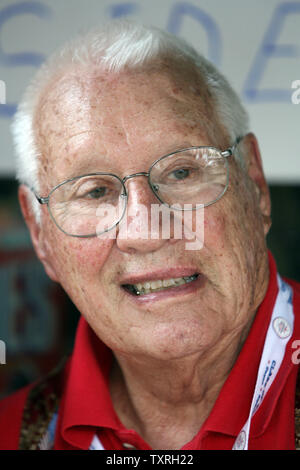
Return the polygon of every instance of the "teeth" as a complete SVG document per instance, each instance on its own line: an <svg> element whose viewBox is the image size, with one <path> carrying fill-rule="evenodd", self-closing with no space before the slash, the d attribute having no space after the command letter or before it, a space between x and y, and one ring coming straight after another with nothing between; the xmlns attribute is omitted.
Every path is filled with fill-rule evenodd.
<svg viewBox="0 0 300 470"><path fill-rule="evenodd" d="M198 275L199 274L195 274L191 276L186 276L178 278L173 278L165 280L148 281L144 283L140 283L128 286L133 293L134 291L137 295L141 295L171 287L178 286L188 283L197 279Z"/></svg>

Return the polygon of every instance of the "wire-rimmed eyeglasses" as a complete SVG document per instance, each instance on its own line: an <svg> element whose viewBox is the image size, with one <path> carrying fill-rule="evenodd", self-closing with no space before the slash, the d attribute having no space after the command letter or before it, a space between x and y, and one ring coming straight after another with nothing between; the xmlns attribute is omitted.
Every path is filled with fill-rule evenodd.
<svg viewBox="0 0 300 470"><path fill-rule="evenodd" d="M228 157L232 156L237 145L241 141L240 137L231 147L223 151L214 147L204 146L198 146L181 149L161 157L154 161L147 172L140 172L128 175L122 178L112 173L100 172L85 174L65 180L53 187L47 197L41 197L32 189L39 203L47 205L50 216L56 225L61 231L70 236L84 238L97 236L114 228L120 223L125 214L128 200L128 194L125 184L129 179L142 176L147 178L149 186L158 201L172 210L195 210L200 207L205 207L215 203L225 194L229 184L229 172Z"/></svg>

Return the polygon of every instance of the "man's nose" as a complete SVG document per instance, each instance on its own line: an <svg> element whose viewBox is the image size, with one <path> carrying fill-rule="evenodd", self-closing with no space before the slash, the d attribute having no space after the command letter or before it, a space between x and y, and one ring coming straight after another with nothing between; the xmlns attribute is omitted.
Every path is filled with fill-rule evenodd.
<svg viewBox="0 0 300 470"><path fill-rule="evenodd" d="M129 180L125 183L128 195L127 207L125 215L118 227L116 242L119 250L130 253L139 252L152 252L158 250L169 240L162 235L160 216L158 220L150 215L159 210L160 204L154 195L150 188L146 177L140 175Z"/></svg>

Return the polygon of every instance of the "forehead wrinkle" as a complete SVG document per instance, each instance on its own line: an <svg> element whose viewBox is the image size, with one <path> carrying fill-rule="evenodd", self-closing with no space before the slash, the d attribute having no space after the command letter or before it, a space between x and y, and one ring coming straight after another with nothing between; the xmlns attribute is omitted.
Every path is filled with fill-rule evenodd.
<svg viewBox="0 0 300 470"><path fill-rule="evenodd" d="M144 109L138 110L136 108L146 103L139 103L139 96L135 96L136 94L135 90L140 87L132 87L132 76L129 81L127 76L120 81L120 87L116 89L114 86L114 93L107 93L107 86L102 87L103 83L93 82L93 84L82 84L82 77L71 76L71 85L69 84L70 78L66 77L56 84L56 91L54 90L54 98L51 103L51 93L49 95L47 101L52 104L52 110L54 114L59 114L68 124L68 130L74 123L74 108L78 108L76 113L78 121L78 116L85 112L91 123L94 121L93 116L94 110L101 108L103 103L105 113L97 113L97 119L100 127L104 129L111 129L115 126L110 126L104 123L105 118L105 114L109 116L108 108L113 109L118 109L114 104L118 105L121 110L120 117L120 126L128 137L127 122L128 118L136 118L144 113ZM155 87L156 96L154 100L146 100L147 107L151 108L159 106L162 101L165 105L166 98L169 100L170 104L178 102L187 103L191 98L186 88L182 91L175 93L171 78L155 74L155 79L161 86ZM54 125L51 129L55 136L60 137L60 130ZM128 104L131 109L131 116L127 115L128 109ZM145 83L140 84L145 85L147 90L149 90L149 82ZM125 81L126 95L124 96L123 90ZM41 104L41 112L42 114L45 102ZM108 98L111 106L105 106ZM41 131L43 130L43 121L40 121ZM123 93L122 99L118 99L120 92ZM193 95L191 100L193 105L195 96ZM45 130L49 131L49 122L47 125ZM60 100L57 100L57 92L60 96ZM97 104L94 103L96 97ZM116 112L113 117L116 118Z"/></svg>
<svg viewBox="0 0 300 470"><path fill-rule="evenodd" d="M93 94L93 84L91 80L85 79L78 72L68 70L59 77L55 77L44 91L39 101L38 108L35 117L35 124L41 138L43 139L51 137L59 139L66 136L62 136L62 128L71 135L75 135L80 132L85 132L81 130L78 132L78 123L82 117L86 121L88 125L92 126L93 120L93 109L98 106L104 98L101 94L97 93L97 106L92 102ZM103 116L97 116L100 121ZM51 120L53 116L57 118Z"/></svg>
<svg viewBox="0 0 300 470"><path fill-rule="evenodd" d="M129 113L127 109L121 101L120 106L120 125L125 137L127 146L131 146L136 138L141 138L145 141L152 140L155 127L157 133L161 133L161 126L166 124L173 131L180 128L184 125L187 129L191 128L193 129L197 126L207 128L207 121L202 113L198 110L192 109L184 97L179 100L166 91L159 98L152 102L150 102L147 110L143 109ZM147 126L151 124L151 134L148 139ZM162 105L163 113L158 114ZM154 110L154 116L150 114Z"/></svg>
<svg viewBox="0 0 300 470"><path fill-rule="evenodd" d="M187 86L177 86L178 82L168 75L162 75L156 71L154 76L141 81L145 77L145 73L138 74L138 81L133 74L124 76L119 80L115 80L119 86L112 86L113 92L107 93L109 82L102 88L103 80L100 87L98 81L93 81L94 87L89 83L82 83L83 76L77 77L72 76L71 80L77 79L71 88L69 85L70 77L64 77L60 82L56 83L56 89L51 89L41 102L41 110L39 122L39 137L43 145L43 155L47 153L47 165L52 154L52 147L57 145L60 141L66 142L66 149L72 139L78 136L90 135L94 132L98 134L102 146L108 154L108 146L117 144L120 140L125 146L132 147L141 136L145 143L151 143L154 135L161 132L161 126L168 123L168 127L176 132L177 127L181 129L184 133L198 126L207 132L210 127L208 119L203 111L203 96L190 91ZM77 128L87 119L87 125L95 126L95 120L98 124L97 128L84 131ZM147 135L147 125L152 125L151 134ZM113 119L114 125L108 122L110 118ZM51 113L54 118L51 124ZM142 91L137 85L142 85ZM58 125L58 115L61 120ZM61 95L61 100L56 99ZM158 114L162 108L162 114Z"/></svg>
<svg viewBox="0 0 300 470"><path fill-rule="evenodd" d="M150 90L153 91L148 100L143 96L141 101L138 100L139 95L136 96L135 89L132 85L132 78L131 76L129 82L131 86L127 86L126 102L137 104L134 109L147 105L146 117L148 111L155 110L163 103L164 114L167 111L168 115L160 116L157 123L159 129L161 123L168 120L170 115L175 116L179 123L183 123L194 126L197 125L205 131L210 137L212 144L216 138L215 133L216 126L220 129L218 125L212 125L212 117L215 116L206 84L200 87L199 82L199 77L195 78L195 73L190 82L186 83L186 78L178 77L176 73L172 77L169 70L163 74L161 70L153 69L149 75L154 75L153 80L150 76ZM124 112L123 102L121 101L122 116L121 120L123 128L126 134L127 142L131 141L128 129L128 123L129 119L142 117L145 113L145 109L137 110L129 115ZM132 132L134 136L141 133L142 126L139 118L138 122ZM136 74L139 79L145 77L145 71L138 71ZM142 81L141 86L149 90L149 83Z"/></svg>

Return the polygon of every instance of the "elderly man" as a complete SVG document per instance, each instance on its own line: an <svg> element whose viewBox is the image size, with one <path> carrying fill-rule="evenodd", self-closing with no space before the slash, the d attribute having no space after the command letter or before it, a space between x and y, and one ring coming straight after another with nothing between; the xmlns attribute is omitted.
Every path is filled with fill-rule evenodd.
<svg viewBox="0 0 300 470"><path fill-rule="evenodd" d="M13 449L295 449L295 394L298 364L295 342L299 337L299 286L278 276L274 259L267 249L265 238L270 226L270 198L263 172L258 144L254 135L248 131L247 116L233 90L215 68L182 41L161 31L125 22L116 22L73 41L48 60L27 91L14 120L13 130L18 158L19 200L37 254L50 278L61 284L81 313L73 354L62 368L4 400L0 406L0 448ZM165 236L164 210L169 211L169 234Z"/></svg>

